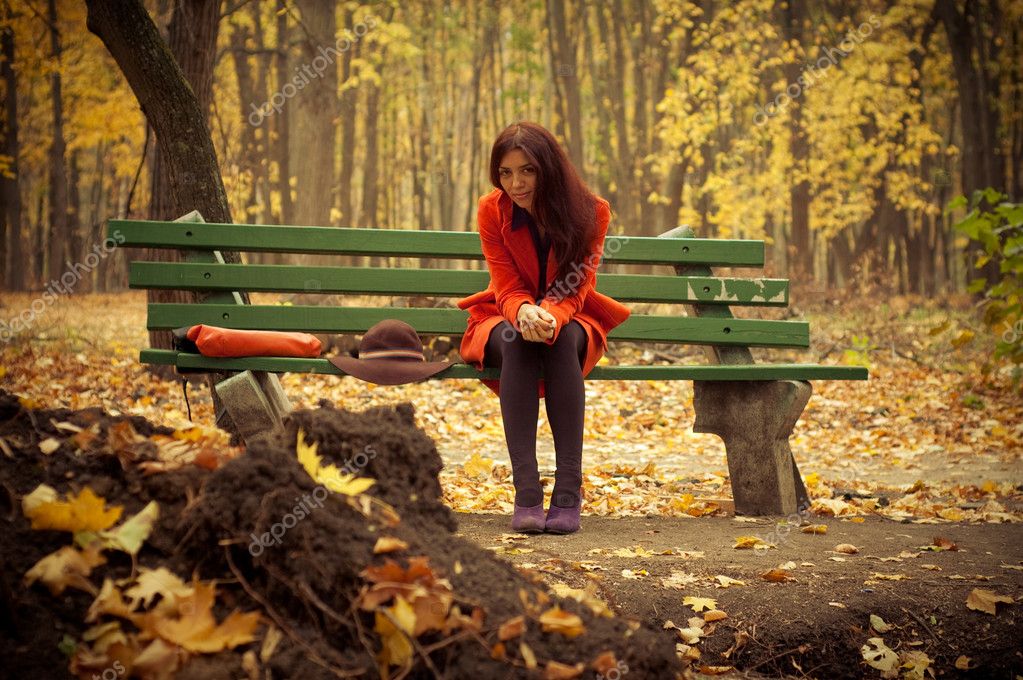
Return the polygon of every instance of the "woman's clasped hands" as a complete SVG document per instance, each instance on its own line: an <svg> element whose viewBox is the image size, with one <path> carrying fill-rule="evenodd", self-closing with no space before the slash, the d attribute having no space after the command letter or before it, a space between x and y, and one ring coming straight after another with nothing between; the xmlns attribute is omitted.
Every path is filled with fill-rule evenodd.
<svg viewBox="0 0 1023 680"><path fill-rule="evenodd" d="M524 339L535 342L542 342L552 337L557 323L555 318L550 312L537 305L527 303L520 306L517 315L518 325Z"/></svg>

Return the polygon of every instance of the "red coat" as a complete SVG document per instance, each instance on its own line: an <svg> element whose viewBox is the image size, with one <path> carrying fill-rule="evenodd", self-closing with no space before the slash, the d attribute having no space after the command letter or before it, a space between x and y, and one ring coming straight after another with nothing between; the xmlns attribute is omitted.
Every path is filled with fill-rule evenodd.
<svg viewBox="0 0 1023 680"><path fill-rule="evenodd" d="M457 301L458 308L468 309L470 315L460 348L461 359L482 371L485 347L491 331L504 318L518 330L516 313L523 302L535 303L534 291L538 277L538 261L536 249L529 230L524 228L511 230L513 206L511 198L501 189L496 189L479 199L477 216L482 247L492 279L486 289ZM539 305L554 316L557 322L554 334L545 344L553 344L564 325L574 319L582 325L588 336L587 350L582 370L584 377L590 372L607 349L607 333L628 318L630 310L619 302L595 290L596 270L599 266L610 218L610 206L605 200L599 199L595 217L597 228L587 261L576 268L578 283L572 287L572 294L558 301L546 297ZM552 248L548 255L546 281L553 282L557 269L557 263ZM499 394L499 380L482 379L495 394ZM538 381L538 395L544 397L543 378Z"/></svg>

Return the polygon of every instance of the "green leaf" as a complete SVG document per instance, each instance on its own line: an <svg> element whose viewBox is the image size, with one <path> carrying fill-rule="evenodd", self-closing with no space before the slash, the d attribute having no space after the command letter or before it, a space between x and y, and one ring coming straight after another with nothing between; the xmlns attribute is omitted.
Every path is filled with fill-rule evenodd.
<svg viewBox="0 0 1023 680"><path fill-rule="evenodd" d="M982 278L978 278L971 281L967 288L968 292L973 293L977 293L982 292L985 288L987 284L986 280Z"/></svg>
<svg viewBox="0 0 1023 680"><path fill-rule="evenodd" d="M954 225L955 229L963 233L973 240L978 240L982 226L982 221L976 208L960 221Z"/></svg>
<svg viewBox="0 0 1023 680"><path fill-rule="evenodd" d="M944 210L944 215L948 215L954 210L967 207L968 203L967 198L962 194L951 199Z"/></svg>
<svg viewBox="0 0 1023 680"><path fill-rule="evenodd" d="M1023 204L1004 203L996 207L996 212L1000 215L1007 224L1005 226L1009 228L1017 228L1023 226Z"/></svg>

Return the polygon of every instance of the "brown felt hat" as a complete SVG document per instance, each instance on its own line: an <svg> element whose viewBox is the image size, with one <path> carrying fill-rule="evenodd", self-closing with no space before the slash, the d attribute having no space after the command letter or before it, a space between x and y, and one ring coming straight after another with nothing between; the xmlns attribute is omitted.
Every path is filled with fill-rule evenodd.
<svg viewBox="0 0 1023 680"><path fill-rule="evenodd" d="M443 361L426 362L422 343L414 328L399 319L384 319L368 329L360 342L358 358L342 355L335 355L327 358L332 364L347 374L368 382L386 385L394 385L415 382L429 377L451 366L451 362Z"/></svg>

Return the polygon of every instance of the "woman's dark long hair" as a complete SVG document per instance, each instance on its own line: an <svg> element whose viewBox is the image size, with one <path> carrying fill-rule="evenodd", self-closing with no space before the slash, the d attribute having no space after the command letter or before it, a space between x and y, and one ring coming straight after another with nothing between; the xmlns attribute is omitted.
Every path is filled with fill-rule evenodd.
<svg viewBox="0 0 1023 680"><path fill-rule="evenodd" d="M538 223L544 227L552 245L557 264L555 281L563 280L575 265L585 264L589 246L595 234L597 198L582 181L563 149L550 131L535 123L523 121L511 125L501 132L493 144L490 161L490 178L495 188L503 189L499 173L500 164L505 155L515 149L520 149L536 168L536 185L531 209Z"/></svg>

